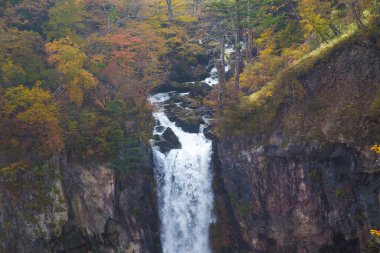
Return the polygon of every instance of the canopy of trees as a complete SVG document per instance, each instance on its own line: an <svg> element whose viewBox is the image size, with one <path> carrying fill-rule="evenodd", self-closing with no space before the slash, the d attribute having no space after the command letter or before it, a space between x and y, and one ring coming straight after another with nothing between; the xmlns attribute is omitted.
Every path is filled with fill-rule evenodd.
<svg viewBox="0 0 380 253"><path fill-rule="evenodd" d="M190 62L195 60L195 55L206 49L213 53L215 63L218 68L220 84L216 89L217 104L222 114L228 111L230 101L236 102L259 90L272 80L277 73L300 60L311 51L349 32L370 29L378 25L378 1L362 0L327 1L323 0L90 0L9 0L0 2L0 126L0 150L7 150L5 166L17 162L17 150L24 152L23 161L35 163L64 150L80 159L117 160L121 153L136 150L139 140L148 140L151 132L151 109L146 99L151 89L170 80L173 63L185 58ZM231 80L226 80L224 66L228 63L234 67ZM225 52L226 45L235 48L231 55ZM268 98L275 95L269 92L263 97Z"/></svg>

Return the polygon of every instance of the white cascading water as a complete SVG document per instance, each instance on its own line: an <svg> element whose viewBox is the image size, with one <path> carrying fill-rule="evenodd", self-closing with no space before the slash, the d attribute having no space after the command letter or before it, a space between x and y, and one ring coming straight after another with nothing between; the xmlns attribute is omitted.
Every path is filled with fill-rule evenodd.
<svg viewBox="0 0 380 253"><path fill-rule="evenodd" d="M162 104L170 98L168 93L155 94L150 99L151 103L157 108L153 115L158 122L154 134L161 135L166 128L170 127L178 138L182 146L182 149L172 149L168 154L161 153L158 147L152 142L155 168L155 176L157 181L158 189L159 210L161 222L161 240L164 253L207 253L211 252L209 244L209 228L213 220L212 210L213 206L212 177L210 166L212 151L212 142L204 136L202 125L200 132L196 134L184 132L181 128L176 126L174 122L170 121L166 115Z"/></svg>

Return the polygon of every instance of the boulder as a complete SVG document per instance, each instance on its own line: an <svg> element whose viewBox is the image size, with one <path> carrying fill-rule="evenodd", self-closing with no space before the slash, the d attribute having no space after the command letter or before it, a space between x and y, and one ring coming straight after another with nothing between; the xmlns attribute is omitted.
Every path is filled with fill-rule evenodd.
<svg viewBox="0 0 380 253"><path fill-rule="evenodd" d="M156 135L152 138L155 140L155 145L159 147L161 152L166 153L170 152L170 150L175 149L180 149L182 148L181 143L180 143L178 138L175 134L171 128L167 128L161 136L160 135Z"/></svg>
<svg viewBox="0 0 380 253"><path fill-rule="evenodd" d="M195 115L187 115L186 117L180 118L177 119L176 124L181 127L184 131L191 133L198 133L199 131L200 124L202 123L201 119Z"/></svg>
<svg viewBox="0 0 380 253"><path fill-rule="evenodd" d="M152 89L152 94L159 93L172 92L176 92L180 93L185 92L190 92L190 95L194 97L204 97L209 94L212 88L207 84L203 82L186 82L180 83L173 81L172 81L156 87Z"/></svg>
<svg viewBox="0 0 380 253"><path fill-rule="evenodd" d="M206 96L211 92L212 88L211 86L203 82L198 82L194 84L193 88L191 88L190 92L190 96L193 97L204 97Z"/></svg>
<svg viewBox="0 0 380 253"><path fill-rule="evenodd" d="M199 81L208 77L209 71L208 67L210 59L210 55L205 52L205 54L188 55L184 57L175 57L172 59L173 67L170 74L169 79L179 82Z"/></svg>
<svg viewBox="0 0 380 253"><path fill-rule="evenodd" d="M171 92L170 95L170 99L165 102L165 104L169 105L170 104L179 104L184 107L188 106L193 103L193 99L192 99L188 96L184 96L176 92Z"/></svg>
<svg viewBox="0 0 380 253"><path fill-rule="evenodd" d="M198 133L200 124L204 121L191 110L180 107L176 105L171 104L166 107L166 113L168 117L171 121L175 122L177 126L181 127L184 131L192 133Z"/></svg>
<svg viewBox="0 0 380 253"><path fill-rule="evenodd" d="M152 94L158 93L162 93L174 91L179 92L190 92L190 90L194 87L194 83L190 82L179 83L174 81L171 81L153 88L152 90Z"/></svg>
<svg viewBox="0 0 380 253"><path fill-rule="evenodd" d="M162 138L166 140L172 144L174 148L180 149L181 147L181 143L180 143L178 138L175 134L171 128L167 128L162 135Z"/></svg>
<svg viewBox="0 0 380 253"><path fill-rule="evenodd" d="M207 126L204 130L204 132L203 132L206 138L210 139L211 140L216 140L217 138L215 134L213 132L212 126Z"/></svg>

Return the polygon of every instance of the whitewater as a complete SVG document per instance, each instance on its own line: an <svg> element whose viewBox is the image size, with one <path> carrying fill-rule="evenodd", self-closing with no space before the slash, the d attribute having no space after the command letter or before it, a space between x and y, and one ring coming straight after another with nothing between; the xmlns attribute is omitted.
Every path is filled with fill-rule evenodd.
<svg viewBox="0 0 380 253"><path fill-rule="evenodd" d="M164 253L207 253L211 252L209 242L209 228L214 219L212 213L213 206L212 175L210 167L212 152L212 142L206 138L203 132L203 126L200 127L199 133L189 133L184 131L168 118L165 113L164 103L171 98L168 92L154 95L150 98L150 102L154 105L155 111L153 115L157 123L153 134L161 135L167 128L171 128L177 137L182 146L182 149L173 149L166 154L161 152L159 148L152 142L154 163L158 194L158 204L161 223L161 240Z"/></svg>

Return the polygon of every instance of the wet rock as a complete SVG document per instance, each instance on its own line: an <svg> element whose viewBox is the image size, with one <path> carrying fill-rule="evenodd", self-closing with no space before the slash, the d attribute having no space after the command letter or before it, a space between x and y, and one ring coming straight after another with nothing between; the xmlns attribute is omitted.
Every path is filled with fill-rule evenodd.
<svg viewBox="0 0 380 253"><path fill-rule="evenodd" d="M171 94L170 92L170 99L164 103L169 105L172 104L178 104L182 106L182 107L186 107L192 105L190 104L194 103L194 99L190 98L189 96L180 94L176 92L172 92Z"/></svg>
<svg viewBox="0 0 380 253"><path fill-rule="evenodd" d="M217 138L212 131L212 126L209 126L204 129L204 133L205 137L211 140L216 140Z"/></svg>
<svg viewBox="0 0 380 253"><path fill-rule="evenodd" d="M155 129L156 127L156 131L161 132L165 131L164 130L164 127L162 126L156 126Z"/></svg>
<svg viewBox="0 0 380 253"><path fill-rule="evenodd" d="M182 83L174 82L168 82L153 89L152 92L153 94L158 93L163 93L170 92L171 97L174 99L180 99L180 97L184 97L177 93L184 93L188 92L190 93L190 97L196 98L203 97L207 96L212 89L213 88L204 82L186 82Z"/></svg>
<svg viewBox="0 0 380 253"><path fill-rule="evenodd" d="M176 122L184 131L192 133L198 133L199 131L200 124L202 123L201 119L199 119L199 117L191 115L189 115L187 116L182 118L178 118Z"/></svg>
<svg viewBox="0 0 380 253"><path fill-rule="evenodd" d="M180 83L173 81L172 82L168 82L162 85L153 88L152 92L153 94L158 93L164 93L172 91L181 92L189 92L191 87L192 83Z"/></svg>
<svg viewBox="0 0 380 253"><path fill-rule="evenodd" d="M172 80L179 82L186 82L196 80L198 81L204 79L209 75L209 71L207 67L209 60L209 55L205 54L199 54L194 57L185 57L187 58L179 57L173 59L173 68L169 78Z"/></svg>
<svg viewBox="0 0 380 253"><path fill-rule="evenodd" d="M179 146L177 147L181 148L181 145L178 138L175 134L171 128L167 128L164 132L162 136L165 140L167 140L172 143L173 143L174 146Z"/></svg>
<svg viewBox="0 0 380 253"><path fill-rule="evenodd" d="M180 93L190 92L190 95L194 97L203 97L205 96L211 91L212 87L211 87L207 84L203 82L186 82L180 83L173 81L172 82L168 82L164 84L154 88L152 91L153 94L158 93L160 93L173 92L172 95L173 97L177 96L181 96L178 94L176 96L174 92Z"/></svg>
<svg viewBox="0 0 380 253"><path fill-rule="evenodd" d="M194 112L194 113L199 116L206 116L208 118L212 118L214 113L214 110L211 108L207 106L200 106L192 111Z"/></svg>
<svg viewBox="0 0 380 253"><path fill-rule="evenodd" d="M166 109L167 115L170 120L176 123L177 126L181 127L184 131L192 133L198 133L199 131L200 124L202 124L203 120L192 111L192 110L180 107L176 105L170 105L166 107Z"/></svg>
<svg viewBox="0 0 380 253"><path fill-rule="evenodd" d="M212 89L213 88L209 85L203 82L199 82L195 83L193 88L190 91L190 96L193 97L204 97L208 95Z"/></svg>
<svg viewBox="0 0 380 253"><path fill-rule="evenodd" d="M154 136L155 144L159 147L161 152L166 153L170 152L170 150L175 149L181 149L182 146L178 138L175 134L171 128L167 128L161 136L157 135Z"/></svg>

